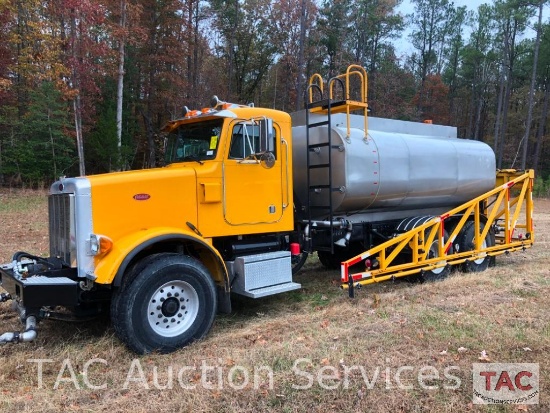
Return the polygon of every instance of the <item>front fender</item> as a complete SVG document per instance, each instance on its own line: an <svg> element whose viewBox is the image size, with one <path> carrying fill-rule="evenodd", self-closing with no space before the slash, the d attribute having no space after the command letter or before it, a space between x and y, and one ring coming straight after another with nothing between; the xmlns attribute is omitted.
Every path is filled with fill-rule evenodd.
<svg viewBox="0 0 550 413"><path fill-rule="evenodd" d="M226 290L229 290L229 281L227 269L221 256L208 240L190 231L184 231L180 228L163 227L143 230L124 237L114 242L111 250L106 255L95 257L95 268L94 275L98 278L94 281L99 284L111 284L119 287L124 274L129 265L145 250L150 249L154 252L168 251L162 249L164 245L193 245L199 253L197 257L207 268L216 282L225 286Z"/></svg>

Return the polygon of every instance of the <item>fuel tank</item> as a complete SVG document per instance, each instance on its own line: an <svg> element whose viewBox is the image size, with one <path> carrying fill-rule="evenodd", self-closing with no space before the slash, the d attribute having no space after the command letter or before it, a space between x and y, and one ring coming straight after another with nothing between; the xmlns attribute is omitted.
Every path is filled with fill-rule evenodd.
<svg viewBox="0 0 550 413"><path fill-rule="evenodd" d="M487 144L477 141L457 138L456 128L452 127L368 117L368 132L365 137L364 116L350 115L350 137L347 136L347 122L345 114L334 114L331 118L332 154L332 189L315 187L329 183L329 168L321 166L328 163L329 147L310 148L310 186L312 186L311 205L319 207L311 209L314 217L321 219L327 215L327 210L322 207L329 205L329 197L332 192L332 209L334 215L349 215L358 214L365 220L364 214L376 214L376 220L391 219L404 216L448 210L495 188L496 173L494 152ZM303 204L307 203L308 177L305 111L293 114L293 146L294 190L298 200ZM327 125L310 128L310 144L327 142ZM324 115L311 115L310 123L323 121Z"/></svg>

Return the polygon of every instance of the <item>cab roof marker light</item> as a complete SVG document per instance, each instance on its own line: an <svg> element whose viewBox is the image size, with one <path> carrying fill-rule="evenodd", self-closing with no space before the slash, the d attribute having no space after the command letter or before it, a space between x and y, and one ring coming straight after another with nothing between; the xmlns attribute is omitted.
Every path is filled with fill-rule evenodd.
<svg viewBox="0 0 550 413"><path fill-rule="evenodd" d="M197 110L192 110L187 113L186 112L185 118L189 118L198 116L201 113Z"/></svg>

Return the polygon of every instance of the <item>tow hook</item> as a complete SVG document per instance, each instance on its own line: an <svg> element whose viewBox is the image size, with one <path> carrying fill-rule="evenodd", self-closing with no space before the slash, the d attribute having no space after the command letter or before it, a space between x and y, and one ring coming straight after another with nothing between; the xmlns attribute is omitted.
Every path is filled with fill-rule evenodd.
<svg viewBox="0 0 550 413"><path fill-rule="evenodd" d="M21 320L25 320L25 330L22 332L7 332L1 335L0 336L0 344L13 343L28 342L32 341L36 338L37 334L36 328L37 326L37 317L33 315L26 316L26 309L18 303L14 301L13 307L19 314ZM4 302L12 299L11 294L2 293L0 296L0 302Z"/></svg>

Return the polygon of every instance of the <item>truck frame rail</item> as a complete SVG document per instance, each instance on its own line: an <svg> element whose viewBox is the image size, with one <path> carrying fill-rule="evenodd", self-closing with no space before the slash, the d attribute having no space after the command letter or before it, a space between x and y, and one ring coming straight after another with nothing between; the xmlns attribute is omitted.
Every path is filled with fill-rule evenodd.
<svg viewBox="0 0 550 413"><path fill-rule="evenodd" d="M534 179L534 171L500 170L497 174L496 185L494 189L420 225L364 252L343 262L341 266L342 289L349 289L350 298L354 296L354 288L388 280L423 273L444 267L468 263L531 247L535 239L533 216L533 202L532 195ZM471 221L474 229L471 249L461 251L455 243L458 237L462 235L467 225L472 226ZM437 245L438 250L436 254L430 254L430 249L424 246ZM494 242L485 241L494 237Z"/></svg>

